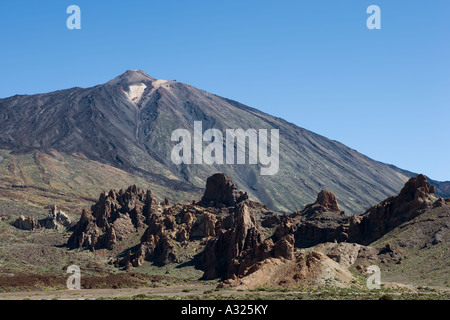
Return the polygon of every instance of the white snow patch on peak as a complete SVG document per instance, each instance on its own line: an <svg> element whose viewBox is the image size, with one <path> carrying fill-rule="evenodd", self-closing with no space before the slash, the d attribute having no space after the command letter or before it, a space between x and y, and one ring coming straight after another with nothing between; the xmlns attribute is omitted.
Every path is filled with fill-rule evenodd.
<svg viewBox="0 0 450 320"><path fill-rule="evenodd" d="M125 94L130 101L131 102L135 104L137 104L140 100L141 99L144 92L147 87L144 83L137 83L139 84L134 84L129 86L129 89L127 93L125 90Z"/></svg>

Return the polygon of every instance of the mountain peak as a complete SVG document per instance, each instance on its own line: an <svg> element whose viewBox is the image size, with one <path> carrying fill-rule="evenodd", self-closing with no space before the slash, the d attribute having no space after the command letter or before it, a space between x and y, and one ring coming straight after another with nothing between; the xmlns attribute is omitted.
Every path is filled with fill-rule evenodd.
<svg viewBox="0 0 450 320"><path fill-rule="evenodd" d="M108 82L108 84L113 85L129 85L138 83L151 82L155 81L156 79L150 76L141 70L127 70L127 71L115 78Z"/></svg>

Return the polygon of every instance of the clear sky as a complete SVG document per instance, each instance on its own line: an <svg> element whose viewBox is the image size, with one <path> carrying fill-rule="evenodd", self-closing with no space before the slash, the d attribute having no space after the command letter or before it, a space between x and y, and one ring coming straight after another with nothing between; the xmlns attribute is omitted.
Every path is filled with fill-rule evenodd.
<svg viewBox="0 0 450 320"><path fill-rule="evenodd" d="M215 94L236 100L347 145L372 158L440 180L450 180L450 105L450 1L446 0L369 0L309 0L305 1L227 0L101 1L74 0L42 1L0 0L0 97L47 92L76 86L87 87L106 82L129 69L141 69L156 78L185 82ZM366 27L367 7L374 4L381 8L381 30L370 30ZM73 3L81 8L81 30L68 30L66 8Z"/></svg>

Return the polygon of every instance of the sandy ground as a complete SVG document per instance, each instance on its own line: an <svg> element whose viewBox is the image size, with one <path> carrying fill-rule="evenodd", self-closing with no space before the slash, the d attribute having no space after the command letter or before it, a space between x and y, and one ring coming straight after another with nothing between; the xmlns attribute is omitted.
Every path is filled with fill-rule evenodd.
<svg viewBox="0 0 450 320"><path fill-rule="evenodd" d="M156 288L145 288L103 289L92 289L70 290L40 291L12 292L4 293L0 293L0 300L22 300L26 299L33 300L50 300L54 299L63 300L77 300L94 299L110 297L129 297L140 294L151 295L159 295L172 296L176 295L181 296L202 294L205 290L214 290L217 285L206 285L202 286L196 285L175 285ZM189 293L185 291L190 290Z"/></svg>

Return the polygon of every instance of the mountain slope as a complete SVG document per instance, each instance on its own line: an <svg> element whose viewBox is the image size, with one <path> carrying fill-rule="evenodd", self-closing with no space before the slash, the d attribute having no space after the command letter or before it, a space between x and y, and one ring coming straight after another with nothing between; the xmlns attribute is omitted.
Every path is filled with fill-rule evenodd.
<svg viewBox="0 0 450 320"><path fill-rule="evenodd" d="M190 201L199 197L200 192L194 189L189 192L175 191L168 187L151 182L143 178L105 164L90 160L79 154L65 154L54 151L47 153L36 151L31 153L15 154L5 150L0 150L0 217L15 217L19 215L25 215L38 219L47 215L49 205L55 205L72 214L77 218L82 209L90 206L96 199L100 193L111 188L123 189L131 185L137 185L150 189L159 200L166 198L171 202L176 201Z"/></svg>
<svg viewBox="0 0 450 320"><path fill-rule="evenodd" d="M371 245L380 247L388 245L391 250L390 255L394 257L383 262L383 274L386 280L404 283L414 283L419 285L436 286L449 286L448 272L450 265L449 253L450 217L450 199L447 199L445 206L440 207L427 210L424 213L410 221L406 222L385 235Z"/></svg>
<svg viewBox="0 0 450 320"><path fill-rule="evenodd" d="M327 189L337 194L343 209L350 213L357 213L389 196L397 193L410 175L405 171L371 159L344 145L234 101L217 96L183 83L155 79L140 71L128 71L107 83L90 88L76 88L29 96L16 96L0 100L0 148L23 153L56 151L67 154L80 153L92 160L111 165L125 171L139 175L154 182L176 190L188 191L202 187L206 178L216 172L224 172L255 200L267 204L269 208L282 211L294 211L313 201L320 190ZM259 165L175 165L171 159L171 151L175 143L171 141L172 131L182 128L194 133L194 121L202 121L203 130L215 128L223 132L227 129L279 129L280 143L280 163L278 173L272 176L261 176Z"/></svg>

